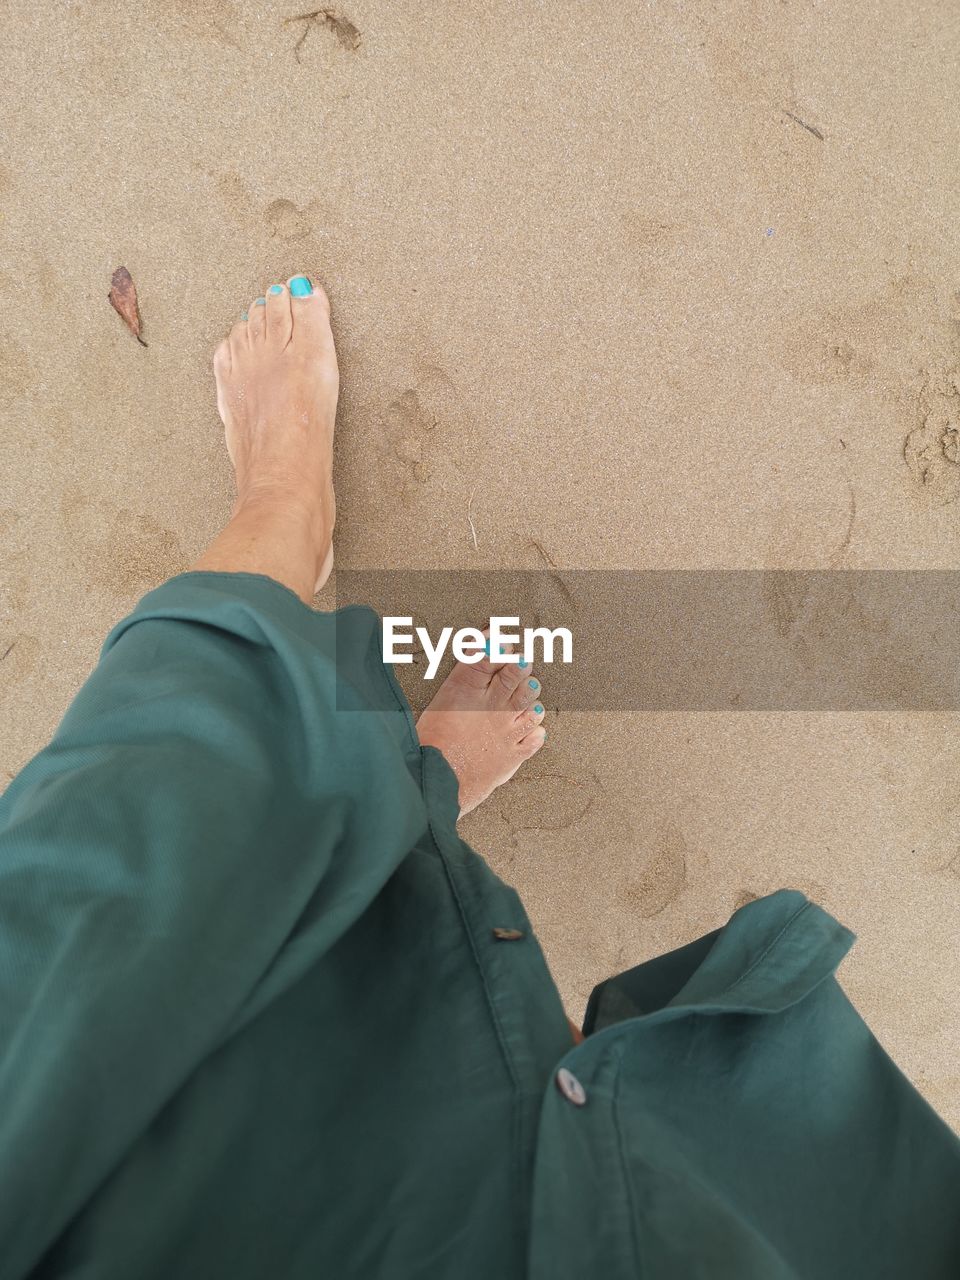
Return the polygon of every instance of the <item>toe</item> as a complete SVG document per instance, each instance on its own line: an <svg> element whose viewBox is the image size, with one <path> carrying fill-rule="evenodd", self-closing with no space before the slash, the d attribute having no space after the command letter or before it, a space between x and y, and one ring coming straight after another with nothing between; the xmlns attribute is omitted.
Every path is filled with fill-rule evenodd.
<svg viewBox="0 0 960 1280"><path fill-rule="evenodd" d="M281 349L287 346L292 336L292 322L289 292L285 285L272 284L267 291L265 308L266 314L266 337L268 343Z"/></svg>
<svg viewBox="0 0 960 1280"><path fill-rule="evenodd" d="M492 682L505 697L513 701L514 695L519 691L521 700L515 703L518 709L533 699L524 697L524 691L530 692L532 686L528 683L532 677L532 669L530 664L520 657L519 661L515 660L498 667L495 680Z"/></svg>
<svg viewBox="0 0 960 1280"><path fill-rule="evenodd" d="M287 285L291 298L298 300L323 296L323 291L315 288L311 280L305 274L298 274L287 280Z"/></svg>
<svg viewBox="0 0 960 1280"><path fill-rule="evenodd" d="M488 628L481 630L477 628L474 635L467 637L471 644L485 642L485 653L479 660L470 663L457 662L452 670L450 678L455 678L472 688L486 690L491 684L493 678L501 668L501 664L491 656Z"/></svg>
<svg viewBox="0 0 960 1280"><path fill-rule="evenodd" d="M530 731L539 726L545 715L545 709L542 703L536 702L519 713L514 723L515 730L521 737L527 735Z"/></svg>
<svg viewBox="0 0 960 1280"><path fill-rule="evenodd" d="M542 687L539 681L533 677L526 678L525 673L521 672L519 682L515 683L509 698L511 706L519 713L526 711L530 706L539 701L542 695Z"/></svg>
<svg viewBox="0 0 960 1280"><path fill-rule="evenodd" d="M506 680L518 674L517 662L506 660L514 653L515 645L505 645L496 652L491 652L491 644L489 636L489 626L482 628L481 634L485 642L485 655L477 665L489 679L502 673ZM512 689L517 681L513 680L507 688Z"/></svg>
<svg viewBox="0 0 960 1280"><path fill-rule="evenodd" d="M225 338L215 350L213 360L215 376L219 378L223 377L229 374L231 367L231 354L229 340Z"/></svg>
<svg viewBox="0 0 960 1280"><path fill-rule="evenodd" d="M248 321L240 320L232 327L227 341L231 351L231 358L234 362L248 346Z"/></svg>
<svg viewBox="0 0 960 1280"><path fill-rule="evenodd" d="M328 298L322 287L314 284L307 276L301 274L290 278L287 286L290 294L294 336L306 338L311 344L333 349L333 342L330 324L330 307Z"/></svg>
<svg viewBox="0 0 960 1280"><path fill-rule="evenodd" d="M260 297L250 304L248 312L248 335L251 342L258 342L263 340L266 332L266 297Z"/></svg>
<svg viewBox="0 0 960 1280"><path fill-rule="evenodd" d="M546 730L538 725L519 740L518 747L523 758L528 758L533 755L543 746L547 736Z"/></svg>
<svg viewBox="0 0 960 1280"><path fill-rule="evenodd" d="M216 389L217 407L223 423L228 421L228 391L232 369L232 354L229 339L224 339L215 350L213 360Z"/></svg>
<svg viewBox="0 0 960 1280"><path fill-rule="evenodd" d="M296 308L303 302L304 306L302 314L307 315L314 311L329 314L330 306L328 297L324 289L305 275L300 274L288 279L287 287ZM294 314L301 314L299 310Z"/></svg>

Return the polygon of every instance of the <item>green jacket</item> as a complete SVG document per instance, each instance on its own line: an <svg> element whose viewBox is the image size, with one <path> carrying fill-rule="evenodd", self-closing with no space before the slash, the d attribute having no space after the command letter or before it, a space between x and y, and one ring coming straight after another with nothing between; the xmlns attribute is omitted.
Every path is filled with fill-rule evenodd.
<svg viewBox="0 0 960 1280"><path fill-rule="evenodd" d="M783 892L746 906L718 933L601 985L590 1003L584 1044L573 1046L560 1000L519 899L456 834L456 780L436 750L418 747L410 712L380 656L377 619L365 609L318 615L277 584L258 576L189 573L154 590L108 637L100 662L47 746L0 799L0 1276L93 1280L516 1280L725 1277L735 1280L956 1277L960 1272L960 1145L882 1052L832 976L852 936L800 893ZM396 710L367 710L388 683Z"/></svg>

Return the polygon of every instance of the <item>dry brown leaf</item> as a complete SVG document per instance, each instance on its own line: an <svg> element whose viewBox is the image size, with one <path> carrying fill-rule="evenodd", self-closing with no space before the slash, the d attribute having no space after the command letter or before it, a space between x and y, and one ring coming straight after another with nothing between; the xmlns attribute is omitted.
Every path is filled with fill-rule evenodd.
<svg viewBox="0 0 960 1280"><path fill-rule="evenodd" d="M141 345L148 346L141 335L142 324L139 312L136 287L127 269L120 265L113 274L108 299Z"/></svg>

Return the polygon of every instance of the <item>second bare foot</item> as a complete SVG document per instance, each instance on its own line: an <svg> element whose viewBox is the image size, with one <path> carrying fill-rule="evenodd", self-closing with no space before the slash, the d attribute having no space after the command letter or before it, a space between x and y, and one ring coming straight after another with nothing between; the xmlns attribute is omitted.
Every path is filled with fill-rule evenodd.
<svg viewBox="0 0 960 1280"><path fill-rule="evenodd" d="M420 743L438 748L458 778L461 817L476 807L542 747L547 735L541 724L544 716L541 686L528 665L498 662L488 656L475 665L458 662L416 724Z"/></svg>

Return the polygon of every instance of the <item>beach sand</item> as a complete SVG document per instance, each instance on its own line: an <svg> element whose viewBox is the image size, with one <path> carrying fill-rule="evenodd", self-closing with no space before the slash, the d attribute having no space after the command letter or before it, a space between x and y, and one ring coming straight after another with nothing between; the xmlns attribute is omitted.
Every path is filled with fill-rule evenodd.
<svg viewBox="0 0 960 1280"><path fill-rule="evenodd" d="M106 632L149 589L189 565L229 514L232 487L212 390L211 352L227 327L266 285L302 269L326 285L333 302L343 388L337 435L338 563L354 567L538 568L538 544L560 568L955 568L960 556L960 468L956 461L960 343L960 122L954 93L960 29L951 5L905 0L778 3L773 0L453 4L348 0L342 24L300 19L297 3L157 0L39 6L11 0L0 7L0 412L2 416L0 676L4 781L43 745L93 663ZM960 803L957 716L931 713L558 712L544 676L550 743L516 780L463 823L464 834L523 895L573 1016L597 980L720 925L739 903L785 885L800 888L859 933L840 978L885 1047L948 1121L960 1126L957 939L960 934ZM147 350L137 344L105 300L112 270L123 263L138 284Z"/></svg>

